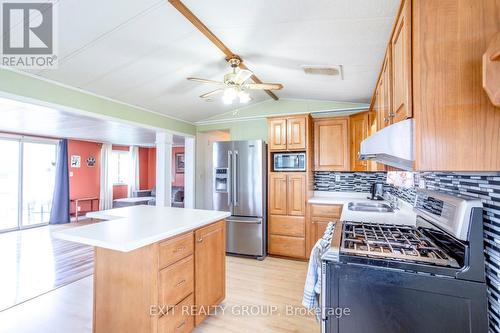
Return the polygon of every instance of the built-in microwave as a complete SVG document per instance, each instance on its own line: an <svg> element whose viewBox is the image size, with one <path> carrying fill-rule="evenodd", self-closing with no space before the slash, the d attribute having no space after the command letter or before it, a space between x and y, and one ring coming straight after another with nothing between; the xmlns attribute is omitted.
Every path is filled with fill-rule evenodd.
<svg viewBox="0 0 500 333"><path fill-rule="evenodd" d="M294 152L292 153L288 152L286 153L273 153L273 171L283 172L284 171L306 171L306 152Z"/></svg>

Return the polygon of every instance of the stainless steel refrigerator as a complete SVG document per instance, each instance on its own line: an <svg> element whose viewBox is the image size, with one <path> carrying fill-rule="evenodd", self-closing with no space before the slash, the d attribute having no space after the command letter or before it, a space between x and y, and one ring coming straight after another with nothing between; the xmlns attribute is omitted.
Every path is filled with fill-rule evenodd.
<svg viewBox="0 0 500 333"><path fill-rule="evenodd" d="M249 141L237 141L215 142L213 146L214 185L213 208L217 210L231 212L231 217L227 218L226 229L226 253L251 256L261 259L266 256L267 243L266 200L266 161L267 155L265 142L261 140L251 140Z"/></svg>

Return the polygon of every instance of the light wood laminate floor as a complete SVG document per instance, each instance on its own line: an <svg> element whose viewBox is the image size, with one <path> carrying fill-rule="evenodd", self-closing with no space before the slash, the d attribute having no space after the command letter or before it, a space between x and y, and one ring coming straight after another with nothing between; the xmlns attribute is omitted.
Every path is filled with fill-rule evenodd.
<svg viewBox="0 0 500 333"><path fill-rule="evenodd" d="M93 247L52 238L52 232L59 230L96 222L88 220L88 222L84 222L59 225L51 225L16 231L8 232L0 234L0 311L62 286L76 281L93 273Z"/></svg>
<svg viewBox="0 0 500 333"><path fill-rule="evenodd" d="M289 311L300 312L302 295L307 267L307 263L273 258L268 258L263 261L233 257L227 257L227 292L226 299L222 307L225 312L210 317L195 330L196 333L223 332L319 332L319 326L311 315L297 313L291 315ZM0 332L25 333L43 332L60 333L90 333L92 322L92 277L88 277L60 288L0 313ZM253 312L263 309L263 313L252 315L244 312L245 308ZM270 314L268 309L276 309Z"/></svg>

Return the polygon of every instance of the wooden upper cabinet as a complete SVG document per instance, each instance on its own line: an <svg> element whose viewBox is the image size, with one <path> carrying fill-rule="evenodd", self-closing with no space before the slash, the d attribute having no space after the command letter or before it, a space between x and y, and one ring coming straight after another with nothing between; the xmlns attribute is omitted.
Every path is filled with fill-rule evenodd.
<svg viewBox="0 0 500 333"><path fill-rule="evenodd" d="M349 139L348 135L349 129L349 121L347 117L337 117L339 118L319 119L314 120L314 167L315 171L349 171L350 160L349 153Z"/></svg>
<svg viewBox="0 0 500 333"><path fill-rule="evenodd" d="M273 118L268 120L268 124L269 150L287 150L287 122L286 118Z"/></svg>
<svg viewBox="0 0 500 333"><path fill-rule="evenodd" d="M306 150L307 144L307 116L302 115L300 116L295 116L280 118L270 118L268 121L269 150Z"/></svg>
<svg viewBox="0 0 500 333"><path fill-rule="evenodd" d="M288 215L299 216L305 216L305 198L306 188L305 190L306 182L306 178L304 173L290 173L288 176L288 201Z"/></svg>
<svg viewBox="0 0 500 333"><path fill-rule="evenodd" d="M269 214L276 215L287 215L287 175L284 173L270 173L269 176Z"/></svg>
<svg viewBox="0 0 500 333"><path fill-rule="evenodd" d="M220 303L225 297L225 225L222 221L197 230L195 234L195 302L197 307L202 307L206 310ZM197 326L207 316L201 310L195 320Z"/></svg>
<svg viewBox="0 0 500 333"><path fill-rule="evenodd" d="M297 117L287 117L287 150L306 150L306 131L307 123L306 116L301 116Z"/></svg>
<svg viewBox="0 0 500 333"><path fill-rule="evenodd" d="M389 46L389 51L386 55L383 65L378 88L378 97L377 124L379 130L393 123L393 119L395 115L392 110L392 68L390 48Z"/></svg>
<svg viewBox="0 0 500 333"><path fill-rule="evenodd" d="M393 122L397 122L408 118L412 116L412 66L411 52L412 48L411 27L411 0L405 0L399 17L396 24L390 47L392 58L392 91L393 95L392 102L392 114L390 114Z"/></svg>
<svg viewBox="0 0 500 333"><path fill-rule="evenodd" d="M359 156L361 143L364 139L368 137L369 126L369 116L368 112L364 112L350 116L349 125L350 123L350 140L351 162L351 171L367 171L367 161L363 161L359 160Z"/></svg>
<svg viewBox="0 0 500 333"><path fill-rule="evenodd" d="M452 1L414 0L413 5L413 94L415 123L416 169L420 171L500 171L500 109L492 104L482 86L482 70L483 56L493 38L500 30L500 0L468 0Z"/></svg>

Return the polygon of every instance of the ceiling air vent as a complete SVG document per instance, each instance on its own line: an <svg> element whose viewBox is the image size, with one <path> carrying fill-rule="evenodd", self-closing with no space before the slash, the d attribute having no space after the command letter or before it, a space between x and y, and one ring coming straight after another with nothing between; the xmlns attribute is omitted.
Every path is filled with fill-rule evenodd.
<svg viewBox="0 0 500 333"><path fill-rule="evenodd" d="M336 76L341 79L343 79L342 69L342 65L302 65L302 68L307 75L317 75Z"/></svg>

